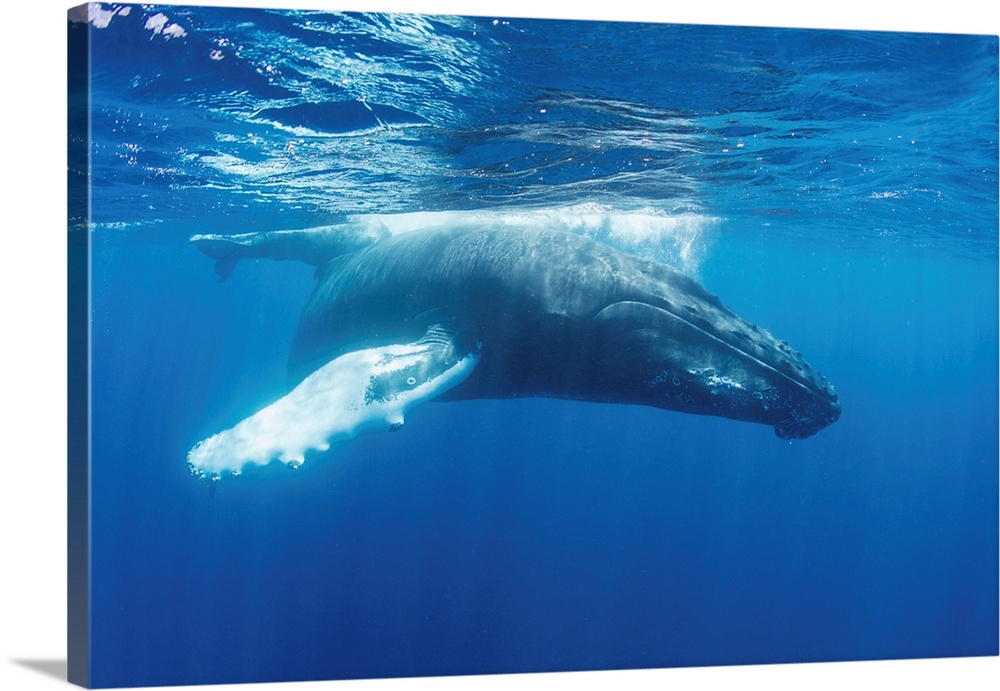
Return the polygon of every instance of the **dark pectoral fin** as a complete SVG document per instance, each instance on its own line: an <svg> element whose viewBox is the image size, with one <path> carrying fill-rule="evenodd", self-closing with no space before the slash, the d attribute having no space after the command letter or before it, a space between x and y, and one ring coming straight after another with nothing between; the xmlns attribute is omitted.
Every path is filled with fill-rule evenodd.
<svg viewBox="0 0 1000 691"><path fill-rule="evenodd" d="M220 282L228 279L233 272L239 260L239 257L223 257L216 260L215 265L215 270L220 278Z"/></svg>

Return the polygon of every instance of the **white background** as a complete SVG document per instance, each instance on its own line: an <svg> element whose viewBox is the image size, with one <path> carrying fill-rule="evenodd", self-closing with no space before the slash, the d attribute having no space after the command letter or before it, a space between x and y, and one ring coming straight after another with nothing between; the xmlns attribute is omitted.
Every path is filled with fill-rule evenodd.
<svg viewBox="0 0 1000 691"><path fill-rule="evenodd" d="M2 130L0 141L0 388L0 502L2 538L0 560L0 689L16 691L61 688L65 671L66 541L65 396L65 13L71 0L15 0L0 10L0 82ZM358 10L381 10L459 14L657 21L683 23L898 30L998 34L998 14L994 0L951 0L939 3L840 0L822 5L811 2L700 0L675 4L658 0L466 0L267 0L204 1L199 4ZM604 689L610 687L692 689L874 689L883 687L917 689L995 689L1000 681L1000 657L957 660L825 664L433 679L221 686L212 689L352 689L401 691L447 689Z"/></svg>

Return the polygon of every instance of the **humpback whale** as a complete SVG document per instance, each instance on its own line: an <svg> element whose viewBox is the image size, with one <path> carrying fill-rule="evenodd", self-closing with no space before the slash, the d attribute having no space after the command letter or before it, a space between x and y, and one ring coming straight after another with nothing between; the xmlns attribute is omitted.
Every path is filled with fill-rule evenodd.
<svg viewBox="0 0 1000 691"><path fill-rule="evenodd" d="M300 318L288 362L293 385L288 394L234 426L196 444L187 455L192 472L205 478L241 472L245 466L278 460L296 468L309 451L326 451L332 442L369 429L399 429L408 410L422 401L543 397L646 406L770 425L781 439L807 438L840 418L840 403L832 385L796 351L766 330L741 318L693 279L661 263L642 259L585 237L555 230L469 227L427 228L393 236L380 226L343 225L304 230L193 236L191 242L214 261L223 281L243 258L294 259L317 266L317 284Z"/></svg>

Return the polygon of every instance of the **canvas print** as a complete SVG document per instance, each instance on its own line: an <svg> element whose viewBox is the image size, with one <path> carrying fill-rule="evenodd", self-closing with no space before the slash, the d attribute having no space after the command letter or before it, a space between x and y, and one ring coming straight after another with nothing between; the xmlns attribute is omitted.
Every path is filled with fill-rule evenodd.
<svg viewBox="0 0 1000 691"><path fill-rule="evenodd" d="M77 685L113 687L994 655L998 654L998 37L820 30L104 3L69 10L69 677Z"/></svg>

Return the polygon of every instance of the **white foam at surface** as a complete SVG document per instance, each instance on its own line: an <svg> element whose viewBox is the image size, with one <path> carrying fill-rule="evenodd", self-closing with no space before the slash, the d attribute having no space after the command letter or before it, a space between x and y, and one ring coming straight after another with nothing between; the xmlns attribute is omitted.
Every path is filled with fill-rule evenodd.
<svg viewBox="0 0 1000 691"><path fill-rule="evenodd" d="M145 29L150 30L155 34L159 33L167 23L169 21L165 14L158 13L157 14L150 16L146 21L144 25Z"/></svg>
<svg viewBox="0 0 1000 691"><path fill-rule="evenodd" d="M361 350L340 356L312 374L285 396L230 428L198 443L187 455L193 473L206 477L216 477L229 473L240 473L247 465L264 465L276 459L294 468L304 463L306 451L326 451L332 442L352 437L367 429L388 429L402 423L407 411L424 400L428 400L457 385L469 375L478 361L478 355L470 354L439 375L384 400L365 401L365 393L373 377L393 372L419 363L430 354L430 345L406 344Z"/></svg>
<svg viewBox="0 0 1000 691"><path fill-rule="evenodd" d="M696 275L708 248L708 233L721 219L696 213L671 214L654 208L619 210L593 203L584 203L570 206L519 210L514 209L462 211L420 212L395 214L354 216L349 221L356 223L377 221L385 226L394 236L422 229L470 226L499 229L554 229L604 241L624 251L667 263L688 274Z"/></svg>
<svg viewBox="0 0 1000 691"><path fill-rule="evenodd" d="M118 14L125 16L130 12L121 10L128 8L116 7L112 9L105 9L101 3L92 2L88 4L88 19L93 26L98 29L103 29L108 27L112 19Z"/></svg>
<svg viewBox="0 0 1000 691"><path fill-rule="evenodd" d="M167 26L163 29L162 33L167 37L181 38L186 36L186 31L181 27L175 23Z"/></svg>
<svg viewBox="0 0 1000 691"><path fill-rule="evenodd" d="M180 38L186 36L186 31L176 23L171 23L168 17L162 13L158 13L148 18L144 24L144 28L153 32L154 36L162 34L165 39L174 38Z"/></svg>

